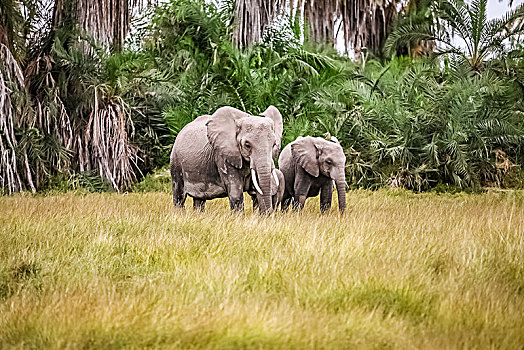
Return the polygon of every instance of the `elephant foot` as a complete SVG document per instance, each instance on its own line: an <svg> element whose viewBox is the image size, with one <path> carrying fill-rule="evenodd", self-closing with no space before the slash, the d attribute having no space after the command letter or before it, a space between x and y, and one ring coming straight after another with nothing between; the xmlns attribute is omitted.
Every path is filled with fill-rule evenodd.
<svg viewBox="0 0 524 350"><path fill-rule="evenodd" d="M205 208L205 204L206 200L197 199L193 199L193 209L202 212L204 212Z"/></svg>
<svg viewBox="0 0 524 350"><path fill-rule="evenodd" d="M243 211L244 207L243 203L243 199L239 199L235 200L230 199L230 207L232 211L239 211L237 212Z"/></svg>
<svg viewBox="0 0 524 350"><path fill-rule="evenodd" d="M283 211L287 210L289 206L290 206L292 202L292 198L286 198L282 200L281 205L281 210Z"/></svg>
<svg viewBox="0 0 524 350"><path fill-rule="evenodd" d="M176 199L175 201L174 199L174 205L175 209L182 210L185 208L185 198L181 200Z"/></svg>
<svg viewBox="0 0 524 350"><path fill-rule="evenodd" d="M256 196L252 196L253 208L253 212L254 212L259 208L258 199L257 200Z"/></svg>
<svg viewBox="0 0 524 350"><path fill-rule="evenodd" d="M293 203L293 209L297 211L300 210L302 210L304 207L307 196L303 195L299 196L298 197Z"/></svg>
<svg viewBox="0 0 524 350"><path fill-rule="evenodd" d="M331 206L330 204L321 204L320 206L320 210L323 214L330 210Z"/></svg>

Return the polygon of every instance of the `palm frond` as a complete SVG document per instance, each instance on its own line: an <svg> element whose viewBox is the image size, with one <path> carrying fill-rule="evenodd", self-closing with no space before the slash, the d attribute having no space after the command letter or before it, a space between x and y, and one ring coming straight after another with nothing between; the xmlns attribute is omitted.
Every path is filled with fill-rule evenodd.
<svg viewBox="0 0 524 350"><path fill-rule="evenodd" d="M394 29L394 31L388 36L384 46L384 51L387 56L391 56L394 51L398 47L409 43L414 41L427 40L434 40L438 38L433 31L432 27L429 23L415 24L406 23Z"/></svg>

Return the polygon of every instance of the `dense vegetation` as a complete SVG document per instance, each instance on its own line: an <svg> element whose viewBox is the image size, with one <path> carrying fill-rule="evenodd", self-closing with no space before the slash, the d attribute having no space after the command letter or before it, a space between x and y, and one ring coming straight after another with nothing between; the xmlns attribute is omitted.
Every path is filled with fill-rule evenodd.
<svg viewBox="0 0 524 350"><path fill-rule="evenodd" d="M41 8L24 2L28 13L17 12L17 2L2 2L0 33L15 33L0 46L0 67L2 103L0 178L2 191L7 193L60 186L66 188L81 186L94 190L127 189L144 175L167 164L170 145L179 130L198 115L211 113L222 105L230 105L256 115L272 104L279 108L284 117L284 145L301 135L337 136L348 155L347 174L350 187L376 188L384 186L403 187L419 191L448 185L475 189L482 186L523 187L524 181L521 166L524 162L524 46L517 40L524 27L522 6L502 20L486 21L486 0L478 0L467 6L459 0L441 1L417 1L419 7L401 13L382 49L375 50L392 56L375 56L367 51L356 63L338 54L332 46L301 40L303 29L295 18L282 18L267 27L260 42L240 48L233 41L235 2L206 3L200 0L173 0L148 9L134 25L126 45L101 46L106 40L96 40L64 16L50 28L37 24L45 17ZM458 46L446 34L450 29L465 41L465 48Z"/></svg>

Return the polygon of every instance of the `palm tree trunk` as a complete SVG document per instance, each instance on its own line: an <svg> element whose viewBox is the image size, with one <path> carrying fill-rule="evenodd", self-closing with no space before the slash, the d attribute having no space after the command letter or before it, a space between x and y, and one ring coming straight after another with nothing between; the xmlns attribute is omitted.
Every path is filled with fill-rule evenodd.
<svg viewBox="0 0 524 350"><path fill-rule="evenodd" d="M290 2L292 17L301 16L305 19L307 28L307 37L314 43L321 44L336 45L339 28L342 32L344 47L346 53L352 49L359 55L362 48L366 47L371 52L377 55L381 55L384 44L393 22L402 8L396 8L400 4L405 5L402 1L396 0L389 2L378 0L298 0Z"/></svg>
<svg viewBox="0 0 524 350"><path fill-rule="evenodd" d="M287 0L237 0L235 3L233 41L238 47L243 48L262 40L264 31L274 18L277 15L283 11L286 1Z"/></svg>
<svg viewBox="0 0 524 350"><path fill-rule="evenodd" d="M338 31L335 27L338 23L343 34L343 38L346 52L355 47L358 55L360 48L365 47L376 55L380 55L391 26L399 12L398 5L403 3L399 0L388 2L380 0L237 0L235 6L235 14L233 40L241 49L262 40L264 30L276 16L286 13L294 20L298 18L305 18L308 39L314 43L321 44L336 45Z"/></svg>
<svg viewBox="0 0 524 350"><path fill-rule="evenodd" d="M53 27L58 28L63 26L74 25L91 35L98 43L107 47L111 47L117 51L121 50L130 28L132 10L137 7L145 7L151 5L153 1L127 0L55 0L55 4L53 14Z"/></svg>
<svg viewBox="0 0 524 350"><path fill-rule="evenodd" d="M309 27L309 39L316 43L327 44L331 44L335 43L335 15L337 8L337 1L332 0L316 1L307 0L305 5L304 14L305 19Z"/></svg>

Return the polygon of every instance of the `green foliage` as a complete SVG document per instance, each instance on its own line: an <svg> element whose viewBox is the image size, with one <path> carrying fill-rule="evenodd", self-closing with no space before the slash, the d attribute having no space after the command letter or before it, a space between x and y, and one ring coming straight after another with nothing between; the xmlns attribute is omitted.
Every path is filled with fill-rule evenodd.
<svg viewBox="0 0 524 350"><path fill-rule="evenodd" d="M210 4L203 6L200 1L172 1L158 9L153 18L153 26L145 40L145 49L154 60L159 74L164 79L157 99L161 101L163 117L175 137L183 126L199 115L210 114L222 105L230 105L256 115L272 104L282 112L284 119L283 146L300 136L336 136L347 151L348 159L347 175L351 186L376 188L381 186L404 187L420 191L442 183L465 188L475 188L486 185L503 186L506 170L500 168L495 153L502 151L511 165L522 159L523 129L518 117L520 90L505 74L494 74L492 70L477 74L459 61L448 61L443 67L426 60L396 59L384 63L369 61L364 70L341 57L324 52L315 52L297 44L291 27L286 24L268 31L265 42L240 52L228 39L228 25L223 10Z"/></svg>
<svg viewBox="0 0 524 350"><path fill-rule="evenodd" d="M41 192L47 195L54 195L60 193L72 192L81 193L113 192L115 188L112 188L111 183L102 177L96 172L90 171L88 172L82 172L74 173L67 177L61 174L50 177L46 185Z"/></svg>
<svg viewBox="0 0 524 350"><path fill-rule="evenodd" d="M163 168L165 169L158 170L146 175L141 181L133 185L130 189L131 192L166 192L170 193L172 189L171 186L171 178L168 168Z"/></svg>
<svg viewBox="0 0 524 350"><path fill-rule="evenodd" d="M433 1L433 11L437 20L427 20L405 21L401 22L390 35L385 45L385 50L389 55L399 46L422 40L435 40L443 46L435 53L439 55L450 55L461 62L465 62L475 71L482 71L486 62L494 55L503 55L505 51L505 41L517 38L524 32L524 23L522 19L524 15L524 5L521 5L514 10L509 12L501 19L487 20L487 0L473 0L470 5L462 0ZM462 40L457 40L452 37L455 35ZM465 44L460 46L461 41Z"/></svg>
<svg viewBox="0 0 524 350"><path fill-rule="evenodd" d="M350 132L347 136L351 145L357 152L359 161L363 160L370 166L369 170L390 185L422 190L438 183L448 183L463 187L476 187L490 183L500 184L504 170L499 168L500 162L495 159L498 151L504 152L504 158L513 161L521 158L524 139L517 112L521 93L511 82L490 72L472 75L463 74L462 66L443 69L422 61L413 61L406 59L393 59L386 68L377 63L369 64L365 74L370 82L352 88L360 100L348 124Z"/></svg>

